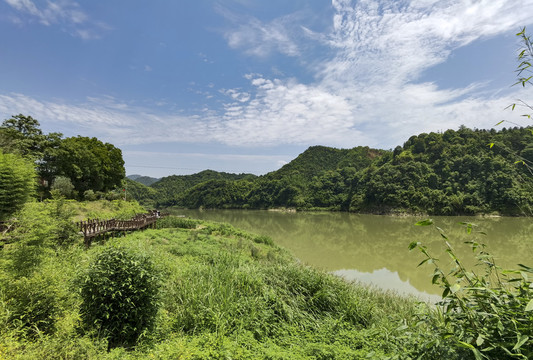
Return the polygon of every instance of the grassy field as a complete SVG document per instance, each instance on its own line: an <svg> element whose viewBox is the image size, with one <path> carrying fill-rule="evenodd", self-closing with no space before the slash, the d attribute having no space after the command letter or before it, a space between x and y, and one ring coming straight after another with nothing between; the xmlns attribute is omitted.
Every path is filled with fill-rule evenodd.
<svg viewBox="0 0 533 360"><path fill-rule="evenodd" d="M466 358L471 353L459 350L439 338L432 330L438 320L427 307L412 300L354 284L350 284L330 274L302 265L286 251L274 245L269 238L246 233L228 225L181 218L168 217L160 221L158 229L139 232L105 242L96 243L86 251L79 236L60 232L63 222L51 223L45 228L34 227L14 235L19 240L6 244L0 255L0 359L295 359L404 359L421 357L425 359ZM84 323L80 282L86 278L88 269L109 249L119 249L148 258L159 276L157 304L158 310L152 327L145 329L132 347L110 346L107 336ZM25 216L34 219L45 210L61 214L57 204L28 206ZM78 206L78 219L107 207L122 211L126 205L91 205L88 210L80 211ZM76 206L67 203L61 206L71 211Z"/></svg>

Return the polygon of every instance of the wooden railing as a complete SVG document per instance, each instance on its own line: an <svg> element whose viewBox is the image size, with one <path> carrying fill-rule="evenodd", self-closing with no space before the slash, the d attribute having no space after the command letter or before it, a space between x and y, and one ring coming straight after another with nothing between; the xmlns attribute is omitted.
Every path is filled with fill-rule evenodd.
<svg viewBox="0 0 533 360"><path fill-rule="evenodd" d="M161 214L159 211L153 210L145 214L139 214L128 220L124 220L110 219L106 220L94 219L83 221L77 223L81 233L83 233L85 245L89 247L94 237L103 236L105 239L105 234L110 233L112 237L117 232L121 232L141 230L148 228L156 228L157 219L168 214Z"/></svg>

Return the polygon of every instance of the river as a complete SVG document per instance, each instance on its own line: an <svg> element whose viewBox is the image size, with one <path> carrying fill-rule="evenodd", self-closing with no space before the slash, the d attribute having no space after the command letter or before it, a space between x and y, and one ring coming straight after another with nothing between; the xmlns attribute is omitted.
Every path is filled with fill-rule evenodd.
<svg viewBox="0 0 533 360"><path fill-rule="evenodd" d="M418 250L408 251L408 245L413 241L418 241L426 245L444 267L450 267L451 259L445 252L445 241L434 226L421 227L413 225L424 217L398 217L330 212L289 212L245 210L174 210L173 213L195 218L229 223L236 227L258 234L270 236L277 245L287 249L303 262L311 266L331 272L346 278L400 293L414 295L424 300L435 301L442 290L437 286L431 284L432 266L427 264L416 267L425 258ZM488 245L486 250L495 256L497 265L507 268L514 268L520 263L533 267L533 222L531 218L510 218L506 217L492 218L466 217L432 217L435 224L443 230L456 254L471 269L475 262L472 249L465 241L474 241ZM467 222L475 225L469 235L461 222ZM483 272L483 268L475 267L475 272Z"/></svg>

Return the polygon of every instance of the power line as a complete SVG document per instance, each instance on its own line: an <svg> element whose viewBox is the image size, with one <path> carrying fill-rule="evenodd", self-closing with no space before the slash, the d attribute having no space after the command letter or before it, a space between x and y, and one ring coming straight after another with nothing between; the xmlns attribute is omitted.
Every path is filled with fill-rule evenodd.
<svg viewBox="0 0 533 360"><path fill-rule="evenodd" d="M198 172L206 170L204 167L204 169L194 168L171 167L156 166L140 165L126 165L126 167L131 168L129 167L143 168L162 169L181 170L198 171ZM238 174L245 173L241 170L229 170L225 169L227 170L212 170L214 171L231 173Z"/></svg>
<svg viewBox="0 0 533 360"><path fill-rule="evenodd" d="M154 166L140 165L125 165L128 167L148 168L165 169L184 170L195 170L201 171L202 169L189 168L173 167Z"/></svg>

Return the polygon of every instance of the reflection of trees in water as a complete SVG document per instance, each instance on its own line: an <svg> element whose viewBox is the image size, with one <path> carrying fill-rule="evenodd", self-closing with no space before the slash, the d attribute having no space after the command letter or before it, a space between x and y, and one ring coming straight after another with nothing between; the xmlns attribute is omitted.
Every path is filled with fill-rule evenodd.
<svg viewBox="0 0 533 360"><path fill-rule="evenodd" d="M368 273L384 268L397 273L403 281L408 281L418 289L436 293L439 289L430 285L431 266L416 267L423 258L420 253L407 251L408 244L412 241L419 241L427 245L444 265L450 262L449 256L444 253L444 241L433 227L419 227L412 225L421 218L411 217L398 217L341 213L287 213L270 211L216 210L180 212L189 216L228 223L251 232L270 236L279 245L288 249L303 262L326 270L353 269ZM472 240L487 244L489 252L495 255L502 267L515 267L517 263L531 264L533 257L533 223L528 218L433 217L435 224L445 231L457 255L469 266L474 265L474 257L470 247L462 242ZM486 236L475 234L468 235L463 227L457 223L462 221L477 224L476 230L486 232Z"/></svg>

